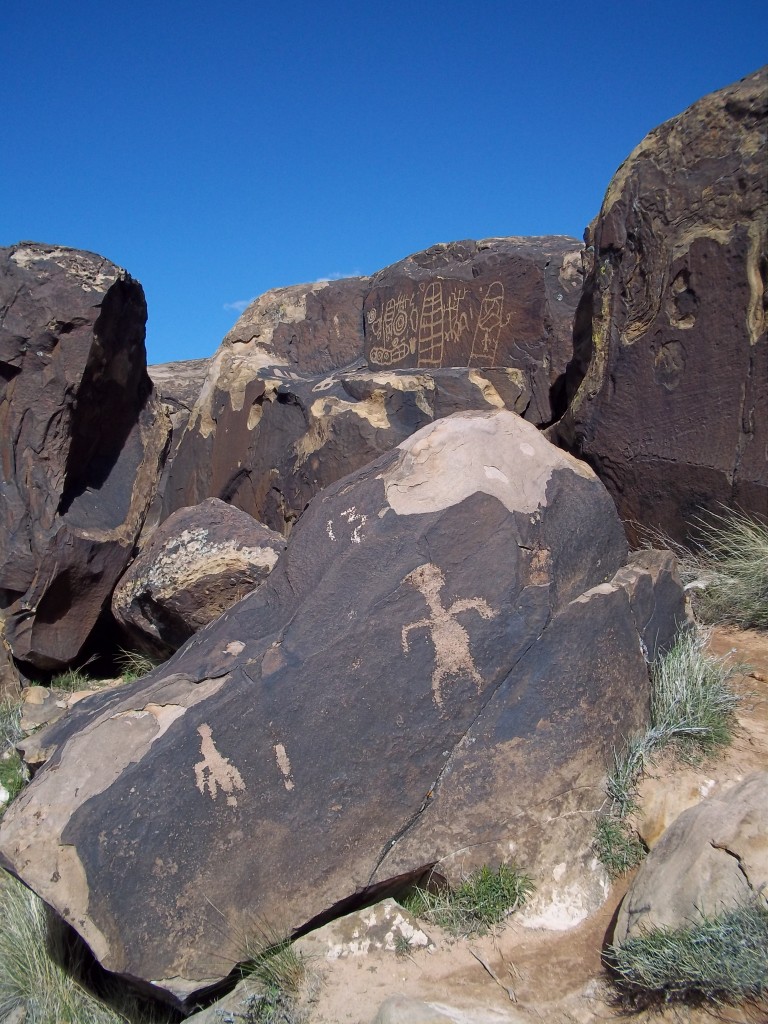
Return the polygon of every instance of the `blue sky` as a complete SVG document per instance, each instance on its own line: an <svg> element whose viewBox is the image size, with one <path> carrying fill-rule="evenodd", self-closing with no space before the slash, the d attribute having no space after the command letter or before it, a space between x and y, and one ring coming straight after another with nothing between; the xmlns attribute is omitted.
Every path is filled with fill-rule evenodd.
<svg viewBox="0 0 768 1024"><path fill-rule="evenodd" d="M581 237L618 165L649 130L705 94L750 73L768 60L768 4L761 2L507 2L299 2L138 0L123 5L101 0L3 0L0 10L3 76L0 246L27 239L91 249L121 264L143 283L148 301L147 349L150 363L211 355L237 316L239 305L271 287L373 271L435 242L495 235L563 233Z"/></svg>

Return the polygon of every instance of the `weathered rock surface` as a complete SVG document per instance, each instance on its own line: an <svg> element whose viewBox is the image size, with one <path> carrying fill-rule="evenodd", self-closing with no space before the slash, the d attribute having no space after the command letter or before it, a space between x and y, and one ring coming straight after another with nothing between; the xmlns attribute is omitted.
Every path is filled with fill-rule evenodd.
<svg viewBox="0 0 768 1024"><path fill-rule="evenodd" d="M76 658L131 553L158 478L169 431L147 375L144 342L146 307L142 287L123 270L95 254L32 243L22 243L0 251L0 422L4 441L0 470L0 600L5 607L5 636L16 658L46 670L59 667Z"/></svg>
<svg viewBox="0 0 768 1024"><path fill-rule="evenodd" d="M570 907L586 898L578 886L611 751L647 714L648 679L631 597L643 589L611 581L627 560L623 530L606 491L588 468L548 444L535 428L510 412L461 414L435 422L377 461L330 486L314 500L293 533L287 550L263 585L198 634L161 669L119 691L90 697L42 736L52 756L8 812L0 830L0 858L78 929L107 969L137 978L180 1002L229 973L252 922L278 922L294 930L362 895L381 895L433 867L449 879L488 860L516 857L543 888L560 886Z"/></svg>
<svg viewBox="0 0 768 1024"><path fill-rule="evenodd" d="M768 514L768 338L766 334L768 199L766 127L768 123L768 67L733 85L707 96L648 135L615 174L588 240L592 261L575 327L575 360L569 371L571 405L556 431L561 444L589 460L616 500L622 518L661 528L680 538L702 505L712 509L718 502L735 503L746 511Z"/></svg>
<svg viewBox="0 0 768 1024"><path fill-rule="evenodd" d="M270 290L250 304L224 339L213 360L222 366L218 376L230 380L241 374L245 383L250 371L264 365L281 365L294 372L307 375L328 373L358 360L362 356L364 340L362 318L363 300L371 280L365 277L354 277L333 281L325 281Z"/></svg>
<svg viewBox="0 0 768 1024"><path fill-rule="evenodd" d="M319 489L373 460L431 421L463 409L508 407L538 425L549 423L559 405L566 366L572 353L572 322L582 283L581 244L565 235L463 242L434 246L370 277L283 289L265 294L248 308L216 353L178 446L174 433L173 461L164 477L149 528L177 509L215 496L232 503L277 530L286 532ZM432 337L433 357L425 356L426 334Z"/></svg>
<svg viewBox="0 0 768 1024"><path fill-rule="evenodd" d="M334 960L347 957L360 957L379 952L399 953L398 939L414 952L435 947L421 922L390 897L372 906L350 913L316 929L294 942L296 951L310 960Z"/></svg>
<svg viewBox="0 0 768 1024"><path fill-rule="evenodd" d="M713 916L759 895L768 898L768 770L754 773L723 794L710 798L683 812L665 832L641 867L622 904L615 927L614 942L619 944L652 928L678 928L698 922L702 915Z"/></svg>
<svg viewBox="0 0 768 1024"><path fill-rule="evenodd" d="M440 244L402 260L372 276L364 307L366 360L372 368L506 367L518 370L531 392L532 404L527 417L541 426L553 418L551 393L572 355L572 326L583 283L581 246L575 239L565 236L545 236L538 238L503 238Z"/></svg>
<svg viewBox="0 0 768 1024"><path fill-rule="evenodd" d="M194 634L259 585L271 571L285 547L285 539L245 513L212 497L194 507L180 509L163 522L117 584L112 599L112 611L115 618L140 648L166 659Z"/></svg>
<svg viewBox="0 0 768 1024"><path fill-rule="evenodd" d="M207 386L164 482L163 517L182 506L195 504L211 494L233 504L278 532L288 532L316 493L347 474L364 466L430 422L461 410L507 408L523 414L532 400L521 374L514 370L443 369L432 371L339 371L322 378L290 379L271 376L264 370L250 380L241 399L236 402L224 381Z"/></svg>

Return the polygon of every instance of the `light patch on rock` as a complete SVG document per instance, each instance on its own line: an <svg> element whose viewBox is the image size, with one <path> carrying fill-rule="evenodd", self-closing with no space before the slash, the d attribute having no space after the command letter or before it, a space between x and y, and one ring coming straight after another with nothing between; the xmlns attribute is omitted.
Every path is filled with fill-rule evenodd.
<svg viewBox="0 0 768 1024"><path fill-rule="evenodd" d="M145 571L137 575L127 583L117 586L120 602L127 604L146 591L150 591L155 599L171 598L180 589L192 586L206 577L222 575L251 566L271 571L278 559L279 553L267 544L250 547L241 545L232 540L215 543L208 542L208 528L184 529L178 536L167 539Z"/></svg>
<svg viewBox="0 0 768 1024"><path fill-rule="evenodd" d="M297 467L303 465L311 455L323 448L333 433L333 419L341 415L352 414L366 421L375 429L389 430L390 423L386 408L386 393L377 389L364 401L346 401L333 396L315 399L310 408L310 423L306 433L295 443L294 449Z"/></svg>
<svg viewBox="0 0 768 1024"><path fill-rule="evenodd" d="M496 408L502 409L506 408L506 404L492 383L475 369L471 369L468 374L468 378L471 383L478 387L482 394L485 401L490 405Z"/></svg>
<svg viewBox="0 0 768 1024"><path fill-rule="evenodd" d="M85 259L78 251L66 248L46 249L35 246L19 246L11 255L10 259L20 267L26 269L40 261L53 262L67 273L79 279L83 291L105 291L116 281L126 277L126 272L121 268L115 268L101 257L97 268L92 262ZM110 270L105 273L100 267L109 266Z"/></svg>
<svg viewBox="0 0 768 1024"><path fill-rule="evenodd" d="M610 882L603 868L594 859L591 863L593 870L588 875L584 871L584 877L561 887L548 887L548 892L541 891L520 911L515 914L515 921L526 928L553 931L565 931L576 927L604 903L610 892ZM559 873L555 880L557 884L566 875L566 864L557 864L552 874Z"/></svg>
<svg viewBox="0 0 768 1024"><path fill-rule="evenodd" d="M500 410L492 413L464 412L433 422L398 445L400 459L382 474L388 503L398 515L423 514L442 510L457 504L479 491L497 498L511 511L533 513L546 504L546 488L553 472L559 469L567 469L586 479L597 480L587 465L553 446L543 438L537 428L511 412ZM485 466L492 451L497 474L486 475Z"/></svg>

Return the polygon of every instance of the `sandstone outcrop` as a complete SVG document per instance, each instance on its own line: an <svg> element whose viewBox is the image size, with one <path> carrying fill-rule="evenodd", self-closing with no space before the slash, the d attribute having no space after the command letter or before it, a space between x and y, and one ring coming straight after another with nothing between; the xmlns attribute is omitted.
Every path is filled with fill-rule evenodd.
<svg viewBox="0 0 768 1024"><path fill-rule="evenodd" d="M112 612L119 624L127 631L138 648L165 659L194 634L259 585L273 568L285 546L284 538L238 509L213 498L193 507L180 509L163 522L117 584L112 599Z"/></svg>
<svg viewBox="0 0 768 1024"><path fill-rule="evenodd" d="M22 243L0 251L0 422L4 439L0 475L0 597L5 610L4 634L16 658L42 669L60 668L78 655L128 560L156 486L169 431L147 375L144 342L146 307L142 287L123 270L95 254L33 243Z"/></svg>
<svg viewBox="0 0 768 1024"><path fill-rule="evenodd" d="M591 265L575 327L575 357L569 372L569 409L555 432L561 444L590 462L611 491L622 518L662 529L681 539L701 508L734 503L749 512L768 514L768 340L766 328L768 192L766 128L768 124L768 67L705 98L650 133L620 167L608 189L600 214L587 236Z"/></svg>
<svg viewBox="0 0 768 1024"><path fill-rule="evenodd" d="M739 906L746 900L761 897L768 900L768 771L753 773L737 785L684 811L665 832L642 865L622 904L615 927L614 942L618 945L653 928L682 928L697 923L703 915L712 917Z"/></svg>
<svg viewBox="0 0 768 1024"><path fill-rule="evenodd" d="M167 664L127 687L88 698L41 736L50 758L7 813L0 832L0 859L75 926L107 969L139 980L181 1004L226 975L242 954L239 938L256 922L277 922L294 931L364 896L382 895L433 868L450 881L481 863L514 857L532 874L561 924L578 920L603 883L589 853L593 813L603 800L603 776L612 748L647 715L648 679L637 623L654 621L644 587L615 578L626 563L626 543L613 503L593 472L546 442L535 428L510 412L462 413L431 424L370 465L324 489L302 516L279 563L264 584L195 636ZM683 596L657 588L669 619L682 616Z"/></svg>

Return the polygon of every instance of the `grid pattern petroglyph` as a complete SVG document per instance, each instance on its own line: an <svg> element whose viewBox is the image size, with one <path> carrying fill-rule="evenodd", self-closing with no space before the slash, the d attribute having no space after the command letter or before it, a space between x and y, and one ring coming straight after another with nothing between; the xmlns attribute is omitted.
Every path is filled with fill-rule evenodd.
<svg viewBox="0 0 768 1024"><path fill-rule="evenodd" d="M379 310L371 307L366 314L368 329L375 341L370 350L369 362L382 366L395 366L415 355L417 368L437 368L448 365L495 366L501 332L511 322L512 316L504 312L504 282L494 281L489 284L482 297L478 314L468 288L456 282L437 280L420 286L421 297L400 293L387 299ZM470 356L461 355L469 345L470 335L472 339Z"/></svg>

